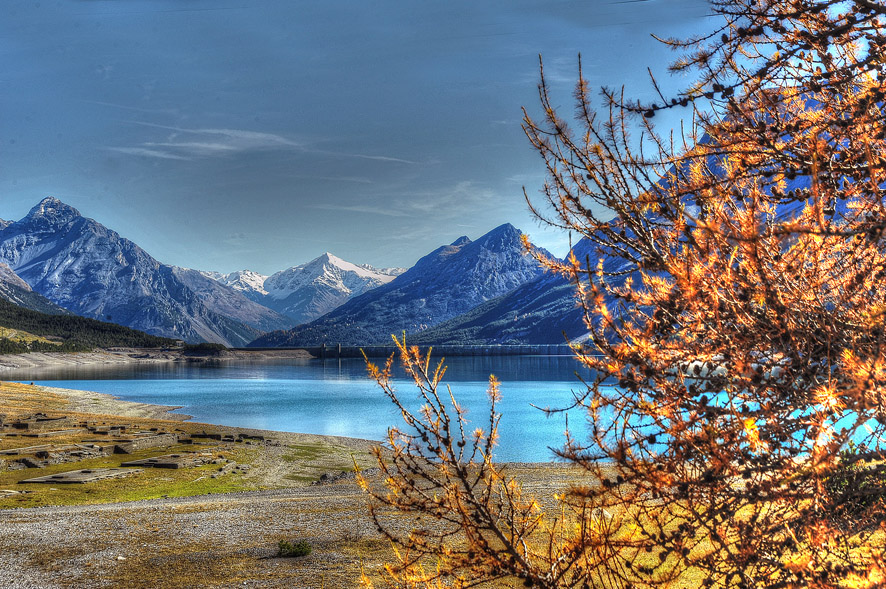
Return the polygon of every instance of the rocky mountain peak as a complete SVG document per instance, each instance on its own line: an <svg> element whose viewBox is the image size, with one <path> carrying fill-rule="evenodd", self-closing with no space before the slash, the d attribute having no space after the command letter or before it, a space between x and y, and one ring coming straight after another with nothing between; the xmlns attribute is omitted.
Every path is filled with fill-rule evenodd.
<svg viewBox="0 0 886 589"><path fill-rule="evenodd" d="M323 254L306 263L275 273L264 282L265 296L261 299L262 303L298 322L305 322L315 319L339 306L349 299L393 280L403 270L398 268L380 270L367 265L358 265L342 259L328 252Z"/></svg>
<svg viewBox="0 0 886 589"><path fill-rule="evenodd" d="M451 247L460 247L467 244L471 243L471 240L466 236L461 236L450 244Z"/></svg>
<svg viewBox="0 0 886 589"><path fill-rule="evenodd" d="M46 197L30 210L28 214L22 221L31 224L37 223L57 226L65 224L81 216L80 212L76 209L54 197Z"/></svg>
<svg viewBox="0 0 886 589"><path fill-rule="evenodd" d="M510 223L505 223L501 225L488 232L487 235L508 234L517 235L521 235L522 233L520 230Z"/></svg>
<svg viewBox="0 0 886 589"><path fill-rule="evenodd" d="M523 233L510 223L506 223L495 228L476 240L473 244L478 244L488 249L492 249L509 248L516 244L520 247L522 247L520 240Z"/></svg>
<svg viewBox="0 0 886 589"><path fill-rule="evenodd" d="M82 316L109 320L153 334L194 342L211 341L237 346L247 343L263 332L292 326L290 320L255 302L233 289L210 280L199 272L161 264L135 244L57 199L49 197L37 204L26 217L0 233L0 261L5 263L38 294Z"/></svg>

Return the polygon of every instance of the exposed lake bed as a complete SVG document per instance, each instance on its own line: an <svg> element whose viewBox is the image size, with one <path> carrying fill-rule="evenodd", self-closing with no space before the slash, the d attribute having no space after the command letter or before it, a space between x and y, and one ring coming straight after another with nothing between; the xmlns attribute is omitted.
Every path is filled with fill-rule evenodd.
<svg viewBox="0 0 886 589"><path fill-rule="evenodd" d="M179 587L261 580L269 574L299 586L328 567L329 559L346 562L342 552L350 549L333 529L344 511L357 519L363 512L364 499L351 478L321 488L310 484L353 467L370 468L375 464L369 453L370 441L277 432L269 432L144 417L145 406L117 399L104 399L100 409L117 415L83 412L84 397L97 394L13 383L0 383L0 521L5 532L0 539L0 585L12 587L95 587L113 583L128 587ZM269 561L278 540L297 534L326 549L306 564L309 570L291 571L283 561ZM123 470L131 460L161 460L165 457L192 457L193 466L133 469L121 479L65 482L66 474ZM129 439L143 442L162 437L173 438L147 448L108 449ZM297 514L306 507L313 513L307 522ZM354 571L344 566L337 574L345 578ZM34 477L51 478L50 484L40 484Z"/></svg>

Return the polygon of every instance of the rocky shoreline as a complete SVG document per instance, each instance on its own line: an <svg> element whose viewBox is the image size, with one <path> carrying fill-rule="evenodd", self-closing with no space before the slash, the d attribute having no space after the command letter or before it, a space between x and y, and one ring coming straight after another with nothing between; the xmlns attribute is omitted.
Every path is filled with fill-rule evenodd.
<svg viewBox="0 0 886 589"><path fill-rule="evenodd" d="M191 420L192 416L173 412L182 407L142 403L123 400L110 394L42 386L41 389L61 396L66 398L68 402L68 410L72 412L123 417L133 417L160 420L183 421Z"/></svg>

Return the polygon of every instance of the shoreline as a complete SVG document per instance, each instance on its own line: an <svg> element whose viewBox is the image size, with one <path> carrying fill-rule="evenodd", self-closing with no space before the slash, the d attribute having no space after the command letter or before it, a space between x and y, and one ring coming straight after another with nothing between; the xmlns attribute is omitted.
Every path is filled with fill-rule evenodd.
<svg viewBox="0 0 886 589"><path fill-rule="evenodd" d="M174 412L184 406L144 403L126 400L109 393L21 383L20 385L38 392L60 397L64 400L65 406L46 408L50 413L72 413L117 419L133 418L143 420L163 422L175 422L192 426L206 426L210 428L232 432L259 433L300 443L327 443L346 446L355 449L367 450L371 446L380 445L382 441L356 437L277 430L271 430L241 426L226 425L194 420L192 415ZM0 380L0 389L7 383L12 384L16 381ZM228 360L237 359L238 355L232 355ZM0 377L5 374L0 368ZM178 360L171 359L166 361L174 362ZM0 414L4 407L0 406Z"/></svg>
<svg viewBox="0 0 886 589"><path fill-rule="evenodd" d="M67 400L67 406L62 409L52 409L53 412L67 412L117 418L134 418L161 421L171 421L197 426L207 426L215 429L235 432L262 433L274 437L296 440L301 443L326 442L345 445L354 449L383 444L382 440L371 440L357 437L277 430L271 430L242 426L226 425L193 420L193 416L173 411L183 408L178 406L143 403L125 400L108 393L61 388L34 384L33 388L63 397Z"/></svg>
<svg viewBox="0 0 886 589"><path fill-rule="evenodd" d="M22 370L40 370L79 366L118 365L188 362L197 362L247 360L285 359L309 360L315 357L305 350L262 350L258 351L228 350L215 354L202 354L180 350L137 348L110 348L108 349L97 349L90 352L33 352L22 354L0 355L0 376Z"/></svg>
<svg viewBox="0 0 886 589"><path fill-rule="evenodd" d="M118 417L132 417L156 420L181 421L191 421L194 416L173 412L183 407L177 406L142 403L125 400L110 394L91 391L85 391L40 385L35 385L36 388L64 397L68 402L67 410L72 412L99 415L108 415Z"/></svg>
<svg viewBox="0 0 886 589"><path fill-rule="evenodd" d="M226 431L259 432L285 438L297 439L302 442L326 441L345 444L354 447L362 447L367 444L378 445L381 441L355 437L275 430L268 430L249 427L218 424L193 420L193 416L174 412L183 406L179 406L143 403L125 400L112 394L39 385L27 385L35 390L63 397L67 403L65 407L49 409L53 413L69 413L86 414L98 417L133 418L156 421L169 421L198 426L207 426ZM0 381L1 387L4 381Z"/></svg>
<svg viewBox="0 0 886 589"><path fill-rule="evenodd" d="M290 461L284 456L277 456L287 452L286 448L298 448L307 445L317 445L346 451L347 456L342 465L346 467L352 466L355 455L370 456L371 447L381 445L381 441L356 437L296 432L219 424L193 420L193 416L172 412L182 407L128 401L107 393L0 381L0 424L4 417L18 418L43 413L52 416L76 416L75 419L81 419L140 424L144 427L174 430L178 432L221 432L226 435L246 434L270 441L259 454L268 453L285 462ZM278 472L272 472L271 481L264 481L270 485L261 488L283 488L301 486L305 483L283 481ZM271 471L279 471L285 464L274 464ZM316 458L310 451L305 457L309 462ZM0 448L7 437L0 432ZM0 475L3 471L4 462L0 458ZM240 492L250 492L245 489Z"/></svg>
<svg viewBox="0 0 886 589"><path fill-rule="evenodd" d="M358 437L263 429L218 424L195 420L192 415L174 412L184 406L154 404L125 400L110 393L28 384L33 380L40 380L35 371L48 371L77 367L108 367L141 364L227 362L233 361L314 360L315 356L301 349L247 351L243 350L226 350L216 354L204 354L179 350L136 348L111 348L84 352L35 352L24 354L0 355L0 389L6 383L16 383L65 399L65 407L51 407L51 412L68 412L115 418L130 418L174 422L196 426L204 426L232 432L263 433L301 443L329 443L364 450L383 442Z"/></svg>
<svg viewBox="0 0 886 589"><path fill-rule="evenodd" d="M259 432L275 437L297 440L302 443L308 443L325 441L331 443L342 444L355 448L363 448L369 445L379 445L381 441L352 437L277 430L269 430L240 426L225 425L199 421L193 421L193 416L174 412L182 406L151 404L125 400L110 394L38 385L33 385L36 389L64 397L68 403L67 407L59 411L119 418L133 418L162 421L172 421L197 426L207 426L219 430L254 433Z"/></svg>
<svg viewBox="0 0 886 589"><path fill-rule="evenodd" d="M289 359L307 360L315 357L304 350L295 350L248 352L240 350L227 350L217 354L203 354L174 350L138 348L95 349L90 352L35 352L20 354L0 355L0 382L20 382L36 380L33 371L49 371L79 366L99 367L124 366L133 364L188 363L245 360ZM93 414L175 421L190 421L194 416L174 412L184 406L159 405L124 400L111 394L54 387L44 385L39 388L68 398L68 411Z"/></svg>

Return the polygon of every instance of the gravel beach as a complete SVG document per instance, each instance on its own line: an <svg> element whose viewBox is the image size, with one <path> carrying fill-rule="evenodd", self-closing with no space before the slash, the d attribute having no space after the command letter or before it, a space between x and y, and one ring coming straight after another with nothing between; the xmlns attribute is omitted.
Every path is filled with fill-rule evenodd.
<svg viewBox="0 0 886 589"><path fill-rule="evenodd" d="M100 587L355 587L360 563L385 546L365 516L365 499L351 480L339 483L281 490L157 500L113 504L0 511L0 586L13 588ZM276 558L278 540L307 540L313 548L311 555L298 559Z"/></svg>

